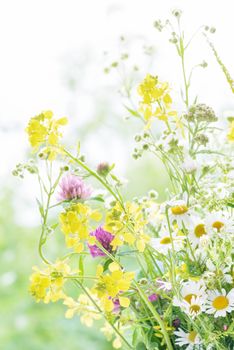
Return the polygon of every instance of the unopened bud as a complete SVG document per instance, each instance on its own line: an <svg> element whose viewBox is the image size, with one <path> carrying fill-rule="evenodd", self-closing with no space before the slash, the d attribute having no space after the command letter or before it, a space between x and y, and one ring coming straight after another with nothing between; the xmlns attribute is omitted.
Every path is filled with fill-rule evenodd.
<svg viewBox="0 0 234 350"><path fill-rule="evenodd" d="M102 162L104 163L100 163L97 167L97 173L101 176L106 177L110 171L110 167L108 163L106 162Z"/></svg>

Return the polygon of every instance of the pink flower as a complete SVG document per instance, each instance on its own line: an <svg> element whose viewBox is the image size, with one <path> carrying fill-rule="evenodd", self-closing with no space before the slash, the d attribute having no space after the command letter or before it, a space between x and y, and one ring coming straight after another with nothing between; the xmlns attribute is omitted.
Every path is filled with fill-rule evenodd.
<svg viewBox="0 0 234 350"><path fill-rule="evenodd" d="M112 248L111 243L114 238L114 237L110 232L106 231L101 227L100 227L95 230L95 231L90 233L91 236L95 236L98 242L102 245L104 249L111 253L112 252ZM96 245L92 245L88 244L89 249L92 256L92 257L105 256L106 254Z"/></svg>
<svg viewBox="0 0 234 350"><path fill-rule="evenodd" d="M159 297L157 294L154 293L148 296L148 300L151 302L157 301Z"/></svg>
<svg viewBox="0 0 234 350"><path fill-rule="evenodd" d="M71 174L67 174L67 175L63 177L59 185L60 186L60 190L58 194L58 200L63 201L63 200L80 199L84 200L90 197L92 191L90 186L87 186L81 178L75 175Z"/></svg>

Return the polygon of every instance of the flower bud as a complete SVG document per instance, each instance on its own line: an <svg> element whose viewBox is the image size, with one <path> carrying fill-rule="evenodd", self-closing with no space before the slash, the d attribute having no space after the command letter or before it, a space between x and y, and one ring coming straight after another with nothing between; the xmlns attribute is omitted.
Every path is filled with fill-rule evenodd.
<svg viewBox="0 0 234 350"><path fill-rule="evenodd" d="M180 319L179 318L175 318L172 322L172 324L176 329L179 328L179 327L181 323Z"/></svg>
<svg viewBox="0 0 234 350"><path fill-rule="evenodd" d="M148 150L149 149L149 145L146 143L145 142L142 146L143 150Z"/></svg>
<svg viewBox="0 0 234 350"><path fill-rule="evenodd" d="M210 33L213 34L216 32L216 28L215 27L211 27L210 29Z"/></svg>
<svg viewBox="0 0 234 350"><path fill-rule="evenodd" d="M182 14L182 11L179 9L175 9L172 11L172 15L176 17L176 18L180 18Z"/></svg>
<svg viewBox="0 0 234 350"><path fill-rule="evenodd" d="M141 140L141 135L137 134L136 136L135 134L135 140L136 142L140 142Z"/></svg>
<svg viewBox="0 0 234 350"><path fill-rule="evenodd" d="M190 107L188 113L184 115L185 119L186 119L191 122L200 122L204 121L209 122L213 122L217 121L217 117L216 117L215 113L212 108L204 104L195 104Z"/></svg>
<svg viewBox="0 0 234 350"><path fill-rule="evenodd" d="M106 162L102 162L104 163L100 163L97 167L97 173L101 176L106 177L110 171L110 167L108 163Z"/></svg>
<svg viewBox="0 0 234 350"><path fill-rule="evenodd" d="M193 139L197 142L197 143L201 145L206 146L209 141L209 138L204 134L200 134L198 135Z"/></svg>
<svg viewBox="0 0 234 350"><path fill-rule="evenodd" d="M149 197L153 199L157 199L158 197L158 192L154 190L150 190L149 193Z"/></svg>

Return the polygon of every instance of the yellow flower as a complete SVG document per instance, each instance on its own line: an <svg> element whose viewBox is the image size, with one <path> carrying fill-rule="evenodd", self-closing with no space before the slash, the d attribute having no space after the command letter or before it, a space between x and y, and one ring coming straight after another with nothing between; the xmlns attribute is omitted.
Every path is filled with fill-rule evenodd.
<svg viewBox="0 0 234 350"><path fill-rule="evenodd" d="M109 272L105 274L103 272L103 267L100 265L98 266L97 271L98 283L93 287L93 292L96 293L103 307L106 312L111 312L114 308L114 304L113 300L118 298L121 306L125 308L129 306L130 302L129 298L122 294L130 289L131 282L134 277L134 272L124 272L117 263L113 262L108 266Z"/></svg>
<svg viewBox="0 0 234 350"><path fill-rule="evenodd" d="M149 242L150 238L147 234L144 233L145 227L147 224L147 220L143 217L142 206L133 203L127 202L125 205L125 212L118 202L107 214L104 228L108 231L113 233L115 237L111 243L115 251L117 247L124 244L133 245L141 252L143 252L147 243Z"/></svg>
<svg viewBox="0 0 234 350"><path fill-rule="evenodd" d="M170 116L176 117L177 113L171 109L172 99L169 93L169 87L168 83L159 81L157 76L153 76L148 74L138 88L138 92L142 99L140 102L140 106L139 111L143 114L144 118L147 122L147 127L150 127L151 119L153 117L155 117L162 121L167 122Z"/></svg>
<svg viewBox="0 0 234 350"><path fill-rule="evenodd" d="M93 303L86 294L81 294L76 301L73 298L69 297L65 297L64 300L64 304L69 308L66 312L65 317L69 319L73 317L75 314L79 314L80 316L81 323L85 324L87 327L91 327L93 325L93 321L95 320L99 320L103 317L102 316L98 310L96 308ZM87 289L88 293L91 294L92 299L98 304L98 300L95 295L94 295Z"/></svg>
<svg viewBox="0 0 234 350"><path fill-rule="evenodd" d="M93 210L88 206L82 203L74 204L60 214L60 218L61 230L65 234L65 238L66 244L68 248L73 248L75 252L79 253L83 251L84 247L83 241L88 240L90 244L93 244L93 237L88 234L92 231L90 220L99 221L102 216L97 210Z"/></svg>
<svg viewBox="0 0 234 350"><path fill-rule="evenodd" d="M56 261L56 264L48 265L45 269L41 270L36 267L33 268L34 272L32 274L30 278L30 286L29 290L31 294L35 297L38 303L41 299L45 303L49 303L50 301L55 302L60 299L64 298L65 295L63 291L63 286L65 282L64 276L68 276L71 275L71 270L68 264L64 261Z"/></svg>
<svg viewBox="0 0 234 350"><path fill-rule="evenodd" d="M42 146L45 146L43 150L43 154L48 156L50 160L54 159L59 151L61 153L61 148L59 144L59 139L63 136L60 130L62 126L67 125L67 118L54 119L52 111L45 111L40 114L30 119L26 131L28 134L29 141L35 152Z"/></svg>
<svg viewBox="0 0 234 350"><path fill-rule="evenodd" d="M234 120L233 120L230 125L229 131L227 135L228 140L232 142L234 142Z"/></svg>

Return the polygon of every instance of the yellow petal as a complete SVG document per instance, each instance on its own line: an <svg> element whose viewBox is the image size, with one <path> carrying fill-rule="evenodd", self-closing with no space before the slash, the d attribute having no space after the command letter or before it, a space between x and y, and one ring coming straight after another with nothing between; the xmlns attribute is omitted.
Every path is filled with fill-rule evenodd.
<svg viewBox="0 0 234 350"><path fill-rule="evenodd" d="M108 267L111 272L112 272L120 270L120 267L118 263L114 262L113 262L108 266L110 267Z"/></svg>
<svg viewBox="0 0 234 350"><path fill-rule="evenodd" d="M105 310L105 311L110 312L113 310L114 306L114 305L111 299L105 298L104 301L103 305Z"/></svg>
<svg viewBox="0 0 234 350"><path fill-rule="evenodd" d="M65 314L65 318L69 319L73 318L74 314L74 309L68 309Z"/></svg>
<svg viewBox="0 0 234 350"><path fill-rule="evenodd" d="M122 344L119 338L116 338L113 342L112 344L114 349L120 349L122 346Z"/></svg>
<svg viewBox="0 0 234 350"><path fill-rule="evenodd" d="M143 252L145 248L145 242L143 240L139 240L136 242L136 246L139 251L139 252Z"/></svg>
<svg viewBox="0 0 234 350"><path fill-rule="evenodd" d="M61 118L57 120L57 124L62 125L66 125L68 123L68 119L66 117L62 117L64 118Z"/></svg>
<svg viewBox="0 0 234 350"><path fill-rule="evenodd" d="M130 303L130 302L129 298L125 297L119 297L119 301L121 306L126 308L129 307Z"/></svg>
<svg viewBox="0 0 234 350"><path fill-rule="evenodd" d="M135 242L135 238L133 234L129 233L125 233L124 236L125 243L126 242L130 244L130 245L134 243Z"/></svg>

